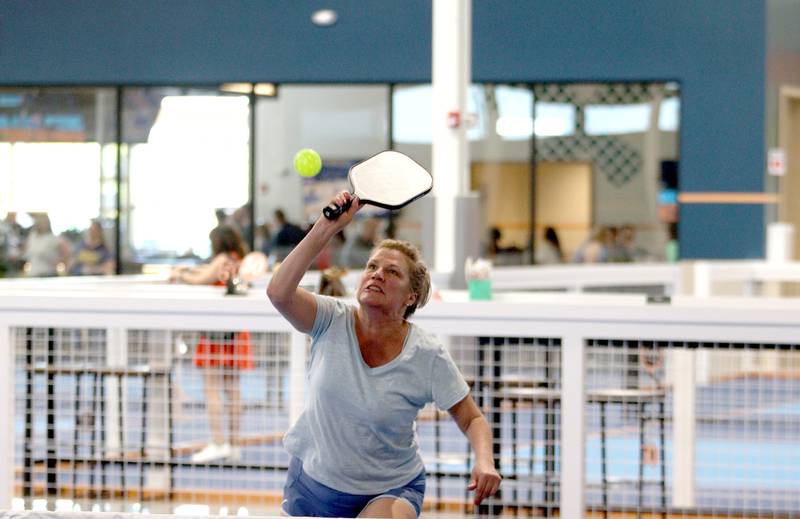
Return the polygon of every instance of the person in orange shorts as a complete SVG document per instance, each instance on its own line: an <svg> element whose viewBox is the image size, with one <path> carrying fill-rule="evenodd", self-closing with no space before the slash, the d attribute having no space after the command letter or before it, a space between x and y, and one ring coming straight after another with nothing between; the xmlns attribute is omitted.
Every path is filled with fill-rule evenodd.
<svg viewBox="0 0 800 519"><path fill-rule="evenodd" d="M239 460L241 456L239 438L241 406L240 391L240 371L254 369L254 359L249 331L234 332L205 332L200 336L195 349L193 363L203 371L204 393L211 432L211 442L192 456L192 462L203 463L219 459ZM176 269L171 276L172 281L194 284L224 285L228 278L236 272L245 252L245 247L240 234L232 226L221 225L210 231L212 258L209 263L188 269L184 268ZM228 417L228 438L223 431L224 417Z"/></svg>

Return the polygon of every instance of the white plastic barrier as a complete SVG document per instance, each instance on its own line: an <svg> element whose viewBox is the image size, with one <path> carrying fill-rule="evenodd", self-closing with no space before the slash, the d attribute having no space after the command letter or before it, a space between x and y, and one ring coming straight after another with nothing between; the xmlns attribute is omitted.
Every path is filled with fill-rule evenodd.
<svg viewBox="0 0 800 519"><path fill-rule="evenodd" d="M493 302L469 302L465 292L445 290L415 316L414 321L449 344L449 337L551 338L560 345L560 497L560 509L583 509L586 497L585 459L587 391L587 350L598 341L663 342L666 349L676 346L685 352L691 343L710 348L720 344L761 345L797 345L800 337L800 301L774 299L673 297L670 304L648 304L644 295L496 293ZM125 347L126 333L131 330L244 330L290 334L293 347L289 361L290 415L294 420L302 408L305 371L305 337L293 331L267 300L261 287L241 296L225 296L223 287L190 286L105 280L75 285L57 279L48 281L0 283L0 351L7 371L0 378L0 416L14 416L14 332L22 327L100 327L109 332L108 361L124 358L115 348ZM694 395L694 373L679 370L669 375L668 386L674 388L672 438L689 443L694 436L694 403L678 400L679 395ZM671 507L689 508L695 505L691 484L695 460L688 449L670 461L674 494ZM9 506L14 488L13 433L10 419L0 431L0 508Z"/></svg>

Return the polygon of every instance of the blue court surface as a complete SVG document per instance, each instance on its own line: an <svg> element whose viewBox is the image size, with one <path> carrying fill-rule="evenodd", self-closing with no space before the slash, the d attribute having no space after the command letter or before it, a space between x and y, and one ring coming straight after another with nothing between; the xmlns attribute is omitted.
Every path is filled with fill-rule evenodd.
<svg viewBox="0 0 800 519"><path fill-rule="evenodd" d="M730 381L698 388L694 478L698 506L725 507L747 510L800 510L800 430L800 397L795 380L770 380L753 383ZM224 467L191 466L191 449L176 458L185 465L174 468L172 484L178 489L278 492L283 484L284 472L276 467L285 467L289 459L278 440L244 444L240 462ZM501 427L502 471L507 480L504 488L532 492L543 476L546 452L543 436L545 411L541 407L517 409L517 448L512 450L510 413L503 413ZM241 432L242 437L284 432L288 426L288 377L276 373L248 372L241 376L242 403ZM204 401L202 378L196 369L184 366L174 381L176 388L172 441L177 445L193 444L202 446L210 436ZM607 475L612 482L634 481L638 478L639 439L636 419L617 409L607 415ZM445 418L440 422L441 454L438 465L434 459L434 421L421 421L418 427L419 442L429 470L462 475L468 471L464 461L467 444L451 420ZM74 378L58 377L56 395L56 443L59 458L71 457L75 430ZM594 507L599 501L601 478L601 450L597 406L587 405L587 440L585 445L587 504ZM43 376L34 381L33 452L35 457L45 456L46 404L40 397L46 394ZM127 387L128 403L127 435L134 447L141 435L141 384L132 378ZM17 371L16 466L23 465L24 413L24 373ZM653 463L645 465L646 503L658 504L660 467ZM671 417L665 417L666 480L667 495L672 485L674 444L671 437ZM609 489L609 503L627 502L637 487L614 484ZM78 432L78 456L89 456L91 443L88 430ZM80 467L75 475L63 473L65 483L87 484L90 474ZM645 444L658 446L657 420L647 422ZM462 484L452 480L442 496L463 497ZM120 468L109 466L105 474L110 485L121 480ZM125 477L128 485L138 485L138 469L128 467ZM549 455L556 457L554 482L558 482L560 447L557 443ZM89 384L81 388L84 399L91 394ZM664 409L669 415L672 401L668 398ZM556 440L560 433L557 421L554 426ZM437 484L431 477L431 488Z"/></svg>

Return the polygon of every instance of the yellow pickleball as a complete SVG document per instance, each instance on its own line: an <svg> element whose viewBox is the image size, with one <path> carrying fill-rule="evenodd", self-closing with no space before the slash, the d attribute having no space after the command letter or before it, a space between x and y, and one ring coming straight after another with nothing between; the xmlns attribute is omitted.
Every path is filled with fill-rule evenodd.
<svg viewBox="0 0 800 519"><path fill-rule="evenodd" d="M316 175L320 172L322 165L321 158L317 152L308 148L304 148L297 152L294 158L294 168L302 177L312 177Z"/></svg>

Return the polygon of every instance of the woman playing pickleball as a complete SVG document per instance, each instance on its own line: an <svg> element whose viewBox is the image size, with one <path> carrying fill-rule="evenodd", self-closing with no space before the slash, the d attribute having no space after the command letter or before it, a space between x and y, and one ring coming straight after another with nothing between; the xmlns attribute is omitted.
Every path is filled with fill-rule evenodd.
<svg viewBox="0 0 800 519"><path fill-rule="evenodd" d="M387 239L376 246L361 276L356 291L357 306L333 298L315 295L299 287L299 282L314 259L333 236L349 224L361 205L349 192L342 192L332 200L340 207L353 198L353 205L334 221L320 217L301 243L289 254L271 280L266 292L273 304L294 327L312 338L306 407L296 423L287 433L283 442L291 458L284 490L283 511L291 516L418 518L425 493L425 472L415 432L416 413L430 401L449 412L469 441L476 457L469 485L476 504L498 491L501 479L493 464L491 428L470 395L468 385L443 345L432 335L406 320L429 300L430 277L416 247L404 242Z"/></svg>

